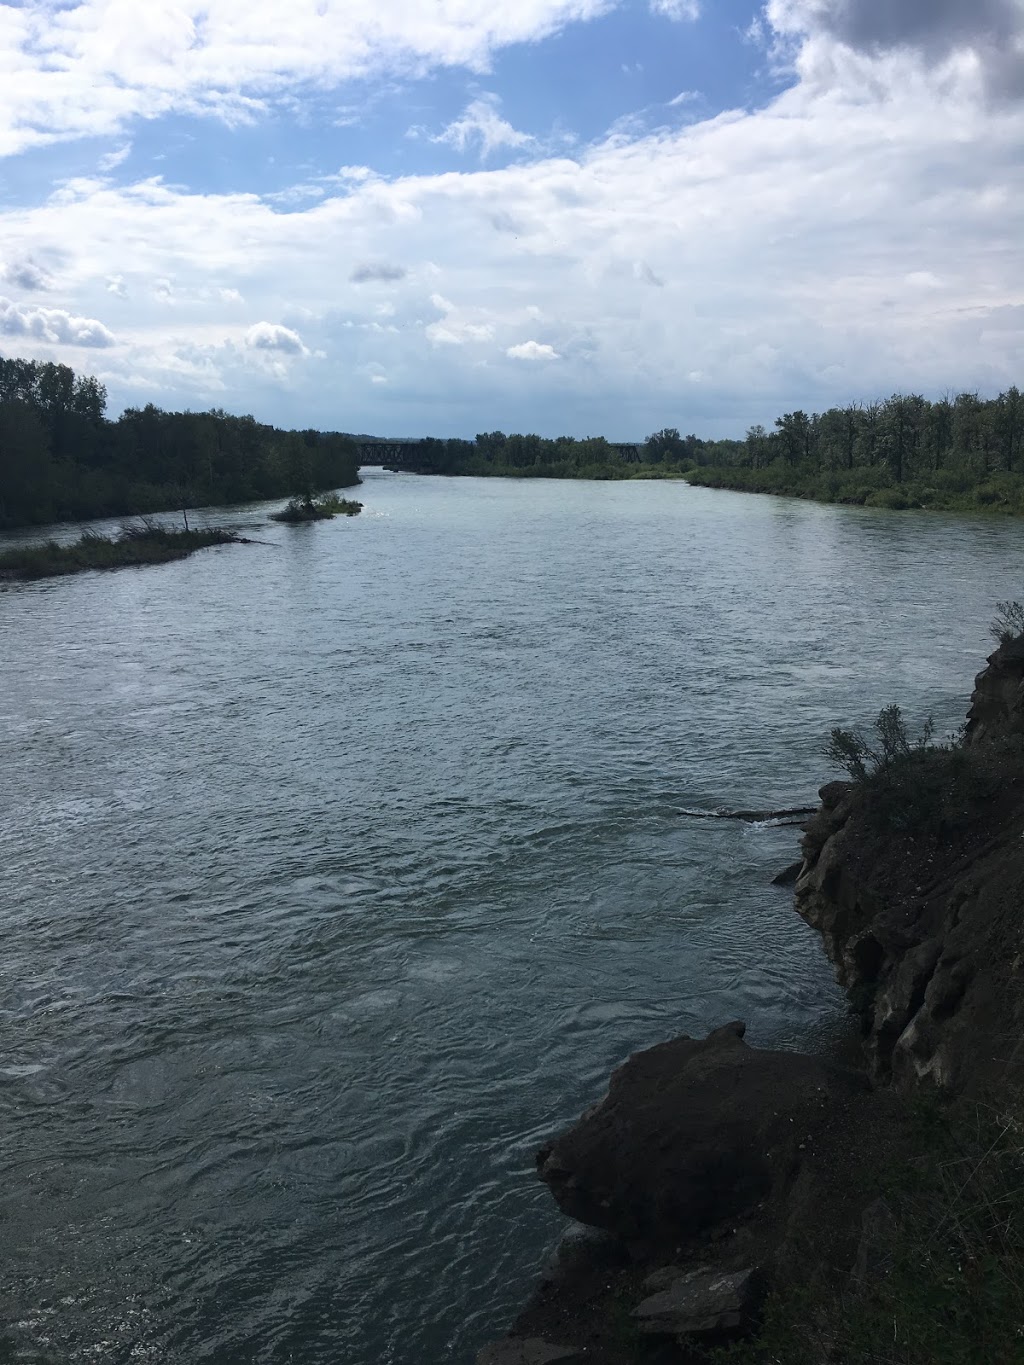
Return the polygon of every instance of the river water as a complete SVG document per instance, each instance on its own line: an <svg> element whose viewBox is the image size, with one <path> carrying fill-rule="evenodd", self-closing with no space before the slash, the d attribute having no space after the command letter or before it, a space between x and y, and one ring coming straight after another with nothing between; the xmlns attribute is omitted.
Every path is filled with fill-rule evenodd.
<svg viewBox="0 0 1024 1365"><path fill-rule="evenodd" d="M0 601L0 1359L39 1362L215 1362L219 1365L465 1365L519 1304L564 1224L532 1170L533 1149L602 1093L609 1070L635 1048L743 1016L755 1045L819 1047L844 1028L842 1007L818 944L769 878L795 856L795 829L690 819L683 810L805 804L829 775L818 750L831 724L866 721L892 700L950 730L961 720L996 598L1019 596L1024 527L1001 522L865 512L654 483L443 480L367 471L361 517L299 528L267 523L265 507L219 514L266 543L215 549L167 566L6 587Z"/></svg>

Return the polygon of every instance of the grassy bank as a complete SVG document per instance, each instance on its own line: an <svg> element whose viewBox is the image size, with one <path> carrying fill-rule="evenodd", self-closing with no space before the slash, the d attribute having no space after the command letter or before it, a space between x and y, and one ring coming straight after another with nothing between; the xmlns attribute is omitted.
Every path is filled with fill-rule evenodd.
<svg viewBox="0 0 1024 1365"><path fill-rule="evenodd" d="M358 515L364 505L358 501L341 498L335 493L325 493L316 498L311 496L301 497L293 497L282 511L272 514L272 519L285 524L296 524L329 519L338 515L351 516Z"/></svg>
<svg viewBox="0 0 1024 1365"><path fill-rule="evenodd" d="M117 536L110 538L87 532L76 542L65 546L49 540L45 545L13 549L0 553L0 580L22 580L46 578L93 570L103 570L163 563L187 557L199 549L214 545L245 542L241 536L222 528L167 530L148 523L123 527Z"/></svg>
<svg viewBox="0 0 1024 1365"><path fill-rule="evenodd" d="M836 1295L796 1281L778 1289L767 1301L759 1332L748 1341L697 1355L709 1365L818 1365L825 1359L840 1365L1020 1365L1024 1351L1024 1136L1016 1095L997 1105L923 1099L910 1111L900 1152L882 1158L877 1175L877 1199L865 1220L858 1263Z"/></svg>
<svg viewBox="0 0 1024 1365"><path fill-rule="evenodd" d="M981 479L966 471L939 470L926 477L897 483L887 466L839 471L818 471L777 460L767 467L721 466L696 468L686 473L687 480L696 486L800 498L827 503L857 505L894 510L922 509L961 512L984 511L1024 517L1024 477L1015 473L995 472Z"/></svg>

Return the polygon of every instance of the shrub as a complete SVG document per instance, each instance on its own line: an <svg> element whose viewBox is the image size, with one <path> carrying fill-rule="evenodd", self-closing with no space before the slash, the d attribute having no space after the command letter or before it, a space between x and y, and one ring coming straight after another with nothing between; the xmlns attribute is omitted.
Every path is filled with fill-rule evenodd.
<svg viewBox="0 0 1024 1365"><path fill-rule="evenodd" d="M1008 644L1024 635L1024 604L1014 601L997 602L997 615L990 627L990 634L1001 644Z"/></svg>
<svg viewBox="0 0 1024 1365"><path fill-rule="evenodd" d="M871 507L892 510L906 510L913 505L910 500L902 490L894 488L883 488L871 492L865 500L866 504Z"/></svg>
<svg viewBox="0 0 1024 1365"><path fill-rule="evenodd" d="M828 760L846 769L853 781L862 782L891 768L900 760L908 757L911 753L929 748L934 732L934 724L929 716L917 740L911 740L899 706L892 705L881 710L874 723L877 739L870 741L860 732L834 727L823 751Z"/></svg>

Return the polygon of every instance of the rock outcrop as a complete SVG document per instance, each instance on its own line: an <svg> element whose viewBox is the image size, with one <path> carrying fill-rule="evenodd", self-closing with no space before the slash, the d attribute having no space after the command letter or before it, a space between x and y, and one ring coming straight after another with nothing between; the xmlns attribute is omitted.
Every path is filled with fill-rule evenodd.
<svg viewBox="0 0 1024 1365"><path fill-rule="evenodd" d="M968 743L976 743L1000 734L1013 733L1024 734L1024 637L1003 644L989 657L985 669L977 676L966 728L966 735Z"/></svg>
<svg viewBox="0 0 1024 1365"><path fill-rule="evenodd" d="M877 793L837 781L821 789L822 808L807 826L803 844L804 866L795 888L796 909L821 935L827 952L862 1021L870 1070L876 1082L892 1078L903 1091L927 1083L952 1094L986 1081L1011 1058L1020 1016L1021 908L1024 885L1024 642L1015 642L998 649L976 681L964 747L959 756L938 755L933 766L923 765L903 798L905 804L932 797L929 819L914 821L912 811L890 810L880 822Z"/></svg>
<svg viewBox="0 0 1024 1365"><path fill-rule="evenodd" d="M977 679L963 746L914 755L898 780L828 784L804 833L795 897L798 912L816 929L863 1025L867 1070L854 1072L819 1058L750 1048L741 1023L727 1024L700 1040L684 1037L635 1054L613 1073L606 1097L537 1153L538 1170L564 1213L604 1234L574 1239L545 1277L505 1343L480 1358L489 1365L580 1358L597 1365L632 1365L639 1359L685 1365L707 1358L702 1347L752 1329L763 1293L798 1285L835 1309L851 1296L872 1297L891 1272L898 1220L879 1186L879 1167L920 1154L903 1097L922 1085L965 1097L1024 1081L1024 640L1001 646ZM815 1314L814 1337L822 1360L834 1358L828 1307Z"/></svg>
<svg viewBox="0 0 1024 1365"><path fill-rule="evenodd" d="M538 1168L562 1211L573 1218L648 1247L674 1248L724 1220L746 1215L760 1205L780 1202L804 1165L813 1160L819 1135L840 1113L864 1101L867 1086L861 1075L800 1054L757 1050L743 1042L744 1025L736 1023L714 1030L704 1041L683 1037L636 1054L612 1074L608 1096L538 1154Z"/></svg>
<svg viewBox="0 0 1024 1365"><path fill-rule="evenodd" d="M632 1315L640 1331L648 1335L671 1336L684 1339L684 1344L696 1339L716 1339L739 1334L752 1323L757 1303L757 1276L749 1269L730 1273L715 1269L682 1271L670 1268L656 1272L645 1281L645 1287L655 1291L634 1310Z"/></svg>

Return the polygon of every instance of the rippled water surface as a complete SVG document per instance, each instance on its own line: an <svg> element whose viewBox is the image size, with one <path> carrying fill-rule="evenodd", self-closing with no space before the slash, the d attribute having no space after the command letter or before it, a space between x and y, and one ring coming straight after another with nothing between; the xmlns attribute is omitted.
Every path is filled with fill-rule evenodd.
<svg viewBox="0 0 1024 1365"><path fill-rule="evenodd" d="M10 1358L33 1361L464 1365L521 1301L562 1223L532 1171L533 1148L600 1094L610 1068L637 1046L744 1016L754 1043L814 1047L842 1027L842 1009L818 945L769 878L795 855L795 830L688 819L682 809L805 803L827 774L817 751L830 725L867 719L892 699L951 728L961 719L995 599L1020 594L1021 526L821 507L664 484L598 484L427 479L369 472L361 517L295 529L267 523L264 507L222 514L266 543L216 549L168 566L9 587L0 593L0 1307Z"/></svg>

